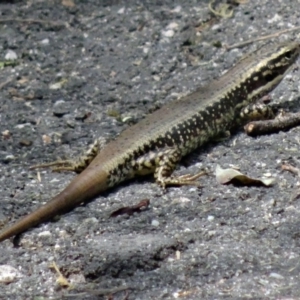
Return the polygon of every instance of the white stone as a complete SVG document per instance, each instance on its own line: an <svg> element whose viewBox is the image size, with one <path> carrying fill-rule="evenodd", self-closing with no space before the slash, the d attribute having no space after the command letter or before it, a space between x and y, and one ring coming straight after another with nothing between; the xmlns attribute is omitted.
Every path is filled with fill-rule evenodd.
<svg viewBox="0 0 300 300"><path fill-rule="evenodd" d="M173 37L175 33L174 30L170 29L171 30L167 30L162 32L163 36L168 37Z"/></svg>
<svg viewBox="0 0 300 300"><path fill-rule="evenodd" d="M122 8L118 10L118 14L124 14L125 10L125 7Z"/></svg>
<svg viewBox="0 0 300 300"><path fill-rule="evenodd" d="M51 232L49 231L43 231L37 235L40 237L47 237L51 236Z"/></svg>
<svg viewBox="0 0 300 300"><path fill-rule="evenodd" d="M215 217L211 215L210 214L207 218L207 220L211 222L212 221L216 218Z"/></svg>
<svg viewBox="0 0 300 300"><path fill-rule="evenodd" d="M46 38L44 39L40 42L42 45L47 45L51 42L50 41L48 38Z"/></svg>
<svg viewBox="0 0 300 300"><path fill-rule="evenodd" d="M20 272L15 268L9 265L0 265L0 283L10 283L14 281L16 279L22 276Z"/></svg>
<svg viewBox="0 0 300 300"><path fill-rule="evenodd" d="M178 26L178 23L174 22L172 22L167 26L167 30L168 28L169 30L178 28L179 24Z"/></svg>
<svg viewBox="0 0 300 300"><path fill-rule="evenodd" d="M5 60L16 60L18 57L15 51L11 50L8 50L5 56Z"/></svg>
<svg viewBox="0 0 300 300"><path fill-rule="evenodd" d="M156 220L152 220L151 225L157 227L159 226L159 221Z"/></svg>

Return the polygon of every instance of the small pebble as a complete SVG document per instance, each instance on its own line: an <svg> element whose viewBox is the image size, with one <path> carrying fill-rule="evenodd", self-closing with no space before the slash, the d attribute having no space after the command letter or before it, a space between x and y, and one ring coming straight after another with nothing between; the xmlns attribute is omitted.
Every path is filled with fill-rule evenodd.
<svg viewBox="0 0 300 300"><path fill-rule="evenodd" d="M215 230L210 230L212 231L208 231L207 234L210 238L211 237L215 236L216 232Z"/></svg>
<svg viewBox="0 0 300 300"><path fill-rule="evenodd" d="M182 7L178 5L179 6L176 6L173 10L174 13L179 13L182 9Z"/></svg>
<svg viewBox="0 0 300 300"><path fill-rule="evenodd" d="M9 265L0 265L0 283L5 283L7 284L12 282L16 279L22 276L20 272L15 268Z"/></svg>
<svg viewBox="0 0 300 300"><path fill-rule="evenodd" d="M118 10L118 14L124 14L125 10L125 7L122 8Z"/></svg>
<svg viewBox="0 0 300 300"><path fill-rule="evenodd" d="M49 85L49 89L53 90L57 90L62 88L63 82L56 82L58 83L51 84Z"/></svg>
<svg viewBox="0 0 300 300"><path fill-rule="evenodd" d="M54 106L58 106L65 103L65 100L61 99L55 101Z"/></svg>
<svg viewBox="0 0 300 300"><path fill-rule="evenodd" d="M163 36L168 37L173 37L175 33L174 30L170 29L171 30L167 30L162 32Z"/></svg>
<svg viewBox="0 0 300 300"><path fill-rule="evenodd" d="M49 231L44 231L40 233L37 235L40 237L47 237L51 236L51 232Z"/></svg>
<svg viewBox="0 0 300 300"><path fill-rule="evenodd" d="M207 217L208 222L209 221L212 221L216 218L214 216L210 215Z"/></svg>
<svg viewBox="0 0 300 300"><path fill-rule="evenodd" d="M5 56L5 60L16 60L18 57L15 51L11 50L8 50Z"/></svg>
<svg viewBox="0 0 300 300"><path fill-rule="evenodd" d="M43 39L41 42L40 40L40 44L44 45L48 45L50 42L51 41L47 38Z"/></svg>
<svg viewBox="0 0 300 300"><path fill-rule="evenodd" d="M170 23L167 27L169 29L174 29L178 28L179 25L177 24L179 23L174 22Z"/></svg>
<svg viewBox="0 0 300 300"><path fill-rule="evenodd" d="M157 227L159 226L159 221L156 220L152 220L151 225Z"/></svg>

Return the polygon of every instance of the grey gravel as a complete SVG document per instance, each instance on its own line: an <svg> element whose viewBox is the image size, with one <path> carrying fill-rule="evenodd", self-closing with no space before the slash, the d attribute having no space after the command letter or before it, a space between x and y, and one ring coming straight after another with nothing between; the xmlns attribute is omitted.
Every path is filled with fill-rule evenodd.
<svg viewBox="0 0 300 300"><path fill-rule="evenodd" d="M300 127L286 132L254 138L248 137L240 130L228 138L211 144L190 155L178 168L177 173L197 172L199 165L213 171L218 163L224 168L237 165L243 173L255 178L267 173L276 178L277 184L272 188L221 186L212 175L201 178L202 188L172 187L164 194L151 177L125 183L51 222L45 223L20 236L19 247L13 245L12 240L1 243L0 271L4 264L19 273L10 284L0 284L0 299L62 299L65 294L68 299L107 299L109 291L117 291L113 299L124 299L128 286L129 299L226 299L300 299L300 247L300 206L299 197L290 203L291 196L299 190L299 179L289 173L280 171L281 163L285 161L299 167ZM211 19L207 1L117 1L94 0L84 1L55 1L0 1L0 52L3 61L10 50L18 55L13 64L0 69L0 118L1 128L0 151L0 186L1 190L0 222L11 222L35 209L63 189L74 176L67 173L52 173L48 170L40 171L41 183L37 177L37 172L27 170L30 165L80 155L97 136L110 139L129 126L124 119L136 122L150 111L189 92L219 76L246 53L258 47L262 43L254 43L244 48L227 51L222 47L299 25L300 15L300 1L250 1L246 4L233 6L234 15L227 19L217 19L210 26L202 27L202 22ZM299 70L294 70L272 94L273 101L299 111ZM143 199L151 199L149 208L138 214L109 218L110 213L121 207L137 204ZM54 262L73 287L72 291L56 283L58 275L49 265ZM299 31L281 35L276 41L299 39ZM119 113L119 119L110 115L111 110ZM160 226L153 226L153 220L157 221Z"/></svg>

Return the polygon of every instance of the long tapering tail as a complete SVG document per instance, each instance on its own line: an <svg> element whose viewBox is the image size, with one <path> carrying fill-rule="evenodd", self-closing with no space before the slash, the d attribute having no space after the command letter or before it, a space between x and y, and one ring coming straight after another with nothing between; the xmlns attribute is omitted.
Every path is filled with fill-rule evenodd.
<svg viewBox="0 0 300 300"><path fill-rule="evenodd" d="M81 174L74 178L68 186L59 194L50 201L36 210L19 220L11 226L3 230L0 234L0 242L1 242L11 237L19 234L52 218L57 215L73 208L83 202L91 200L103 191L107 190L107 173L101 169L96 172L88 168L81 173Z"/></svg>

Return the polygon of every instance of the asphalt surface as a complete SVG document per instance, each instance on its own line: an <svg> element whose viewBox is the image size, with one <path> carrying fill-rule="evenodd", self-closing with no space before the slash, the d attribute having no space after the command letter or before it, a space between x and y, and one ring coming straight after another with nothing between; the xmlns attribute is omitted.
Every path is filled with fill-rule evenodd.
<svg viewBox="0 0 300 300"><path fill-rule="evenodd" d="M142 299L300 299L300 202L298 198L299 179L293 174L281 171L281 164L286 161L299 168L300 127L289 131L255 138L248 137L240 130L227 139L212 143L189 156L178 168L177 173L195 173L200 168L206 167L213 172L217 164L223 167L236 166L253 177L274 176L277 182L273 187L240 187L219 185L213 175L201 178L202 188L186 187L171 187L164 194L151 177L128 182L52 221L41 225L21 235L18 241L8 240L0 244L0 299L108 299L111 293L115 299ZM233 15L229 18L216 17L208 10L208 1L95 1L51 1L0 1L0 118L1 130L0 147L1 181L0 222L4 226L35 209L62 190L75 175L67 173L54 173L48 170L30 171L29 166L62 158L75 157L82 153L96 137L112 138L152 110L187 93L219 76L247 52L257 48L262 43L254 42L246 47L227 50L223 47L299 25L300 15L300 1L255 1L233 6ZM296 68L271 95L274 102L292 104L295 110L300 110L299 99L300 72ZM141 212L109 219L110 213L122 207L136 204L143 199L150 199L150 206ZM281 41L299 39L299 30L281 35L272 40ZM54 262L68 283L57 283L58 273L50 267Z"/></svg>

